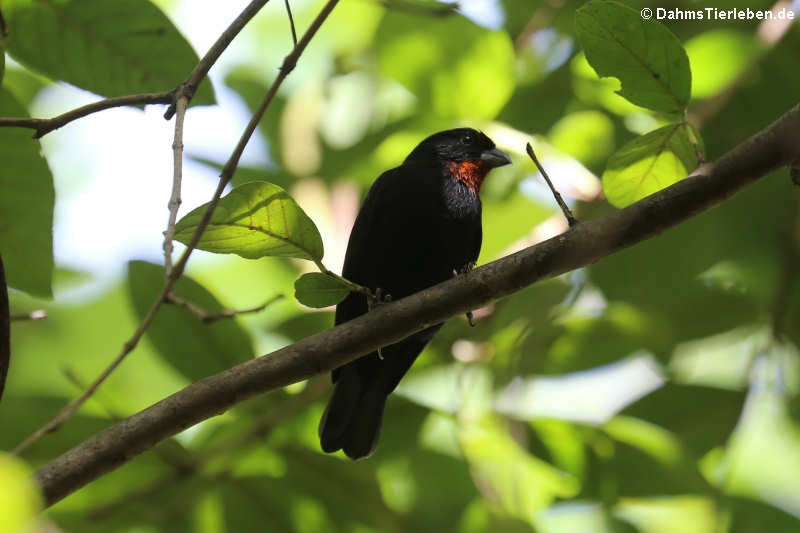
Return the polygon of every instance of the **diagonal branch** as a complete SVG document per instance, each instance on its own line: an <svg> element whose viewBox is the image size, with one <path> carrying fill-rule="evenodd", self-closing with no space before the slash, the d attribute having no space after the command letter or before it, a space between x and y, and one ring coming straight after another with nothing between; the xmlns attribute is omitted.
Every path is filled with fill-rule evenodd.
<svg viewBox="0 0 800 533"><path fill-rule="evenodd" d="M104 99L69 111L50 119L28 118L0 118L0 127L20 127L36 130L32 138L37 139L75 120L106 109L125 106L149 104L166 104L173 101L175 90L156 93L128 95Z"/></svg>
<svg viewBox="0 0 800 533"><path fill-rule="evenodd" d="M171 436L201 421L216 415L249 398L330 370L427 327L510 295L534 283L595 262L613 253L656 235L720 203L738 191L778 168L788 165L800 156L800 108L799 104L763 130L734 148L715 162L704 164L690 177L604 218L582 222L560 235L408 297L373 309L367 314L276 351L197 382L93 436L39 469L36 474L46 501L50 505Z"/></svg>
<svg viewBox="0 0 800 533"><path fill-rule="evenodd" d="M245 26L269 0L252 0L220 36L180 86L178 92L187 98L187 102L191 100L200 84L222 53ZM164 117L169 121L176 111L177 97L165 113Z"/></svg>

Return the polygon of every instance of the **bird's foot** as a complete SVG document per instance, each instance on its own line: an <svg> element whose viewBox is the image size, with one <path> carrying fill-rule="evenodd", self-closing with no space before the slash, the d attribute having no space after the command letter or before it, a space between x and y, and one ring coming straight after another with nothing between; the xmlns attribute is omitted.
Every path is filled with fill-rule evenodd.
<svg viewBox="0 0 800 533"><path fill-rule="evenodd" d="M383 304L388 303L392 301L392 296L388 293L384 294L381 288L379 287L374 290L373 296L367 296L368 311L378 307Z"/></svg>
<svg viewBox="0 0 800 533"><path fill-rule="evenodd" d="M454 277L460 274L465 274L473 270L477 263L473 261L466 264L458 270L453 269L453 273ZM466 318L470 327L475 327L475 324L473 320L473 312L469 310L466 314Z"/></svg>
<svg viewBox="0 0 800 533"><path fill-rule="evenodd" d="M379 286L374 292L374 296L367 299L368 306L368 310L371 310L379 306L392 301L392 296L388 293L384 295L382 290ZM381 348L378 348L377 353L379 359L384 361Z"/></svg>

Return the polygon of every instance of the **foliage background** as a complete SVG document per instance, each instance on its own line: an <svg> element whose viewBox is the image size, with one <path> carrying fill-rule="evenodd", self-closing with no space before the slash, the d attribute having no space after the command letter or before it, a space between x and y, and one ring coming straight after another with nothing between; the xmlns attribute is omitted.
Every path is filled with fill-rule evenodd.
<svg viewBox="0 0 800 533"><path fill-rule="evenodd" d="M315 430L328 389L324 377L256 399L182 433L52 507L45 518L66 531L378 531L705 532L796 531L800 524L800 359L800 284L790 259L797 247L798 197L784 170L666 234L580 271L535 286L478 313L478 328L454 318L438 335L388 404L380 446L373 458L356 463L320 453ZM475 10L475 22L428 2L344 0L321 30L266 117L234 181L267 180L286 188L317 224L325 241L327 267L337 271L360 197L379 172L399 163L419 139L434 131L467 124L484 130L514 157L514 165L495 171L485 186L483 263L564 229L559 216L522 148L532 135L548 168L580 217L596 217L615 209L602 199L598 178L611 154L626 142L665 123L665 117L634 106L614 93L616 81L597 78L580 53L574 30L575 1L501 0ZM169 125L149 109L91 116L49 135L42 142L56 190L54 299L35 299L50 290L34 266L25 292L11 292L12 313L46 308L47 320L13 323L12 368L0 411L0 449L9 450L49 418L103 368L135 326L160 287L160 245L170 171ZM292 284L305 265L292 260L201 255L194 259L178 293L211 309L252 307L279 293L288 296L261 313L206 326L182 309L164 308L141 346L76 417L23 455L35 468L89 435L204 376L331 326L332 312L307 310L292 300ZM800 32L795 23L777 43L758 22L667 22L689 54L693 80L691 114L711 160L797 103ZM209 198L213 176L234 144L247 109L259 101L291 43L284 8L275 1L260 13L213 72L218 111L193 107L187 118L187 151L193 159L184 193L184 214ZM86 96L18 65L10 55L2 80L0 116L51 116ZM181 30L194 17L218 18L217 3L157 3ZM310 0L292 4L298 29L305 28L322 3ZM128 227L145 228L150 237L130 246ZM750 1L717 6L768 9L771 3ZM142 158L150 163L133 176L124 169ZM5 166L24 156L0 152ZM68 222L76 209L90 222ZM696 3L676 1L669 6L696 9ZM194 49L203 52L209 43L199 37ZM196 103L213 101L208 87ZM178 81L192 65L175 69ZM628 1L636 11L649 3Z"/></svg>

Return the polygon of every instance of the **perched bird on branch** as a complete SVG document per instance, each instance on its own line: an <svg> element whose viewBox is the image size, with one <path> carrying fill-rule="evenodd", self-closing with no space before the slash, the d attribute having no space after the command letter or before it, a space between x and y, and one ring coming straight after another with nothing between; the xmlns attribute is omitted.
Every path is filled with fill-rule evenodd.
<svg viewBox="0 0 800 533"><path fill-rule="evenodd" d="M463 128L439 132L422 141L399 167L384 172L373 184L366 197L352 229L343 268L343 276L381 295L396 300L446 280L473 267L478 257L482 239L480 188L490 169L511 163L508 155L496 148L492 140L478 130ZM319 432L322 449L327 453L342 449L349 458L357 459L369 456L376 448L386 399L442 324L438 324L336 369L331 373L335 389L320 423ZM336 307L335 324L341 324L367 312L370 304L364 294L353 292Z"/></svg>

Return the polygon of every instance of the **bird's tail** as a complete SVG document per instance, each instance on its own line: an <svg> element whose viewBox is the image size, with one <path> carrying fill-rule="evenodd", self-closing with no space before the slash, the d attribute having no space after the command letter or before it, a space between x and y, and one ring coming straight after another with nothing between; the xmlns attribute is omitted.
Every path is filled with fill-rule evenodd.
<svg viewBox="0 0 800 533"><path fill-rule="evenodd" d="M359 459L369 456L377 445L387 394L379 382L365 383L360 377L356 368L346 366L341 368L332 397L321 419L319 429L321 448L328 453L342 449L346 455L352 459Z"/></svg>

